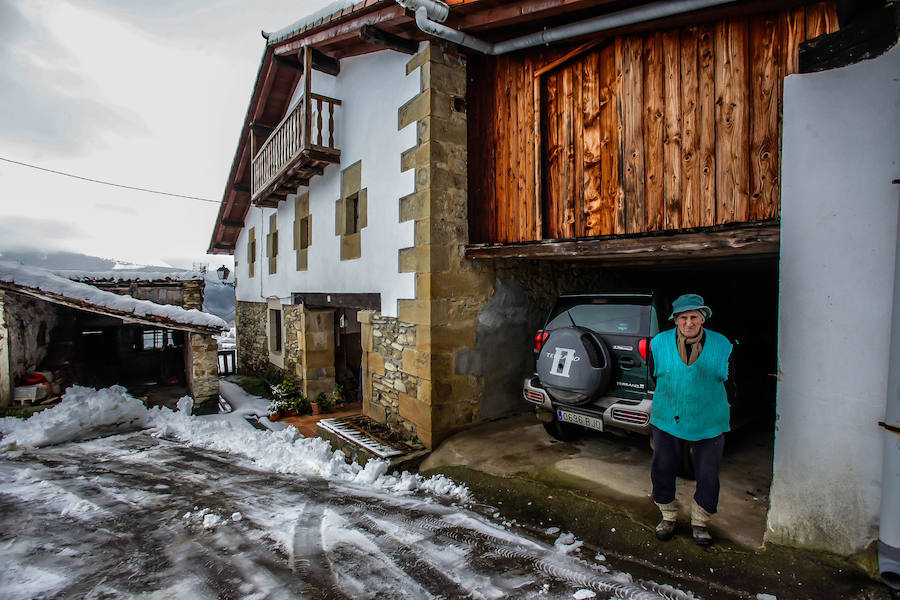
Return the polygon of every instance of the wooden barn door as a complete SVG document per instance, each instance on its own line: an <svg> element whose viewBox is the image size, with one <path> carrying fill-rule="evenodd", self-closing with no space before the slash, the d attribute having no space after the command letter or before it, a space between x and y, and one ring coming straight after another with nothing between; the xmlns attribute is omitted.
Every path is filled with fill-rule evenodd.
<svg viewBox="0 0 900 600"><path fill-rule="evenodd" d="M600 49L595 48L541 75L541 148L543 165L542 192L543 237L548 240L611 234L624 232L624 223L616 224L618 193L617 86L614 44Z"/></svg>

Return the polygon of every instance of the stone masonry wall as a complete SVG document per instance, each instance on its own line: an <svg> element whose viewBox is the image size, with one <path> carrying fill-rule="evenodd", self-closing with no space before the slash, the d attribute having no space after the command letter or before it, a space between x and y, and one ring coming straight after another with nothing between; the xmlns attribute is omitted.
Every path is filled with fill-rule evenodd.
<svg viewBox="0 0 900 600"><path fill-rule="evenodd" d="M370 311L361 311L358 315L361 325L363 358L363 393L364 413L378 421L387 424L392 430L400 432L409 437L417 433L416 425L405 417L410 404L417 402L419 378L403 371L403 357L405 352L414 352L416 344L416 326Z"/></svg>
<svg viewBox="0 0 900 600"><path fill-rule="evenodd" d="M237 301L235 308L237 355L237 370L239 374L261 376L275 367L268 360L266 328L266 303L261 303Z"/></svg>
<svg viewBox="0 0 900 600"><path fill-rule="evenodd" d="M187 369L189 386L189 392L194 399L194 414L206 414L217 412L219 389L217 358L218 346L213 336L208 334L190 333L188 347L189 364Z"/></svg>
<svg viewBox="0 0 900 600"><path fill-rule="evenodd" d="M415 400L399 406L400 415L414 424L419 439L430 448L454 432L480 421L479 411L484 391L483 376L458 368L457 359L475 347L478 312L493 294L495 278L493 267L488 263L476 263L463 257L468 238L467 203L467 129L465 100L467 83L465 58L438 43L429 43L407 65L408 73L419 69L421 93L400 108L398 119L400 128L416 123L418 144L401 156L401 170L415 169L415 193L400 199L401 220L415 222L415 246L399 251L400 271L416 273L416 299L398 301L398 319L416 326L416 346L403 352L402 371L419 380Z"/></svg>

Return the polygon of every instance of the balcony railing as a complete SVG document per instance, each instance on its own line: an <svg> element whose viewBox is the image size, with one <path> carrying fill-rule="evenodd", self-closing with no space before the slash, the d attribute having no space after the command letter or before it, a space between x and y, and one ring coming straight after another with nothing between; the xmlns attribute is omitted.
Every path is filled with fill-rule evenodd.
<svg viewBox="0 0 900 600"><path fill-rule="evenodd" d="M251 194L253 203L262 206L274 206L289 193L293 193L298 185L308 185L310 177L322 174L326 165L340 162L340 150L335 147L335 107L342 105L340 100L308 92L271 133L252 160L252 183Z"/></svg>

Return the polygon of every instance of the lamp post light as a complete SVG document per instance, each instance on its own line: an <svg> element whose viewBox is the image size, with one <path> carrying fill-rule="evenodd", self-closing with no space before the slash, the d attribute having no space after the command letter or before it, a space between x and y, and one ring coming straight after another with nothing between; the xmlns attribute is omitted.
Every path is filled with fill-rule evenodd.
<svg viewBox="0 0 900 600"><path fill-rule="evenodd" d="M227 286L234 286L234 282L230 283L227 281L230 271L225 265L223 265L217 269L216 272L220 281Z"/></svg>

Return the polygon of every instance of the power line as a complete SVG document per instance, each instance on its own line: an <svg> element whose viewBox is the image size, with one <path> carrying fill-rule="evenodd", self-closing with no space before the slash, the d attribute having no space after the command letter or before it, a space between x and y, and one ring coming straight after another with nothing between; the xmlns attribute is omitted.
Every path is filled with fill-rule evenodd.
<svg viewBox="0 0 900 600"><path fill-rule="evenodd" d="M38 170L89 182L121 188L149 193L180 198L219 204L220 201L199 197L172 193L110 182L86 177L42 167L35 165L6 158L0 156L0 161L2 161Z"/></svg>

